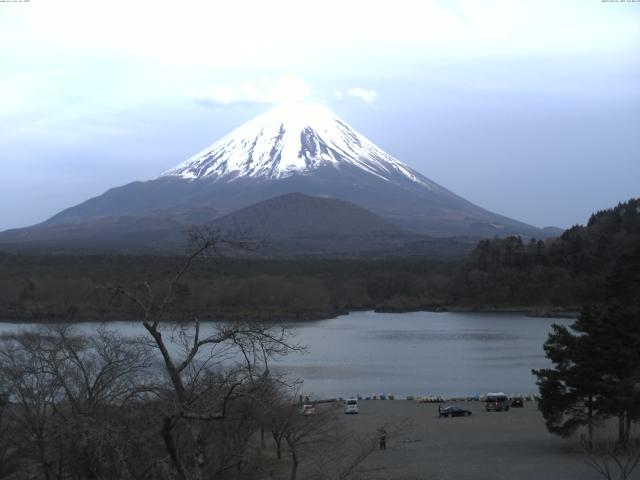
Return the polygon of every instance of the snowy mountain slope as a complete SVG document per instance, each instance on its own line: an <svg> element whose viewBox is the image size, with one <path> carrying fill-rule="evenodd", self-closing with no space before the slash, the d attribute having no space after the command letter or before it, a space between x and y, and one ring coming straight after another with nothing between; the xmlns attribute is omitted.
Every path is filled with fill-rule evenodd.
<svg viewBox="0 0 640 480"><path fill-rule="evenodd" d="M438 185L414 171L409 167L386 153L323 106L315 104L291 104L279 106L251 120L189 159L163 174L163 176L176 176L187 179L210 179L214 181L232 181L241 177L252 177L272 180L286 178L295 174L308 175L323 166L329 166L339 169L348 164L386 181L397 182L399 177L433 190L445 191Z"/></svg>

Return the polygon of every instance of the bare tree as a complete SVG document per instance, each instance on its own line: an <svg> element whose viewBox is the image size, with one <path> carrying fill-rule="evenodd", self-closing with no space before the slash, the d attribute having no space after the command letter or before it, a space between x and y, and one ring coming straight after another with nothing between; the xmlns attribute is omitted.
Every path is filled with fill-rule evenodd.
<svg viewBox="0 0 640 480"><path fill-rule="evenodd" d="M70 409L75 413L87 414L104 405L121 406L138 395L144 394L152 386L146 385L152 360L151 350L136 338L129 338L102 327L89 337L75 334L72 328L62 325L41 329L38 333L44 337L41 348L36 352L46 373L54 377L65 396Z"/></svg>
<svg viewBox="0 0 640 480"><path fill-rule="evenodd" d="M212 455L207 451L203 431L211 428L208 424L228 418L230 403L240 398L255 396L264 384L258 380L269 375L268 363L273 357L286 354L299 348L291 343L290 333L285 328L245 323L218 323L205 334L198 318L169 326L160 322L169 311L181 281L197 259L211 255L218 257L228 248L248 248L252 242L239 235L231 235L214 229L193 229L190 235L194 248L170 282L166 293L157 295L149 282L145 282L137 289L132 291L118 286L116 292L128 298L140 311L143 326L152 338L154 346L160 352L171 387L171 392L162 421L161 435L179 480L203 478L206 469L212 471L206 459ZM191 438L187 441L182 437L183 449L176 441L176 430L188 432ZM214 367L219 368L225 362L226 374L214 375Z"/></svg>
<svg viewBox="0 0 640 480"><path fill-rule="evenodd" d="M145 348L113 332L100 330L91 338L75 334L70 327L50 327L2 337L0 351L0 383L3 388L8 422L13 429L14 436L8 440L9 448L22 458L23 467L33 475L45 478L65 478L70 475L80 478L96 478L106 470L112 473L111 478L132 478L126 472L130 468L122 453L122 445L126 442L119 411L145 390L144 377L150 358Z"/></svg>
<svg viewBox="0 0 640 480"><path fill-rule="evenodd" d="M330 435L320 444L320 448L314 448L315 455L310 459L313 464L308 476L311 480L370 480L374 478L390 478L387 472L376 472L366 468L366 461L379 447L379 430L384 429L388 439L392 441L406 434L409 429L408 421L404 420L398 423L381 425L377 432L355 434L333 424Z"/></svg>
<svg viewBox="0 0 640 480"><path fill-rule="evenodd" d="M618 441L608 438L594 442L589 446L585 446L583 450L586 456L585 462L588 466L607 480L628 480L640 464L640 439L629 439L624 446Z"/></svg>
<svg viewBox="0 0 640 480"><path fill-rule="evenodd" d="M64 395L64 403L56 405L57 431L60 445L65 445L66 455L74 455L73 460L68 462L78 474L87 478L98 478L100 470L108 469L121 478L128 477L129 464L126 460L121 446L130 442L123 439L122 425L118 420L121 415L113 413L155 390L148 377L152 358L150 349L134 338L126 338L114 331L100 328L91 336L75 335L68 326L49 327L44 333L46 340L38 353L47 373L55 378L60 390Z"/></svg>
<svg viewBox="0 0 640 480"><path fill-rule="evenodd" d="M361 474L360 469L363 463L372 453L378 449L378 437L377 433L372 433L367 435L348 435L340 442L336 443L334 447L328 452L328 456L323 463L326 465L324 469L318 469L319 475L317 476L318 480L350 480L361 478Z"/></svg>
<svg viewBox="0 0 640 480"><path fill-rule="evenodd" d="M325 404L311 415L305 415L293 403L290 403L289 418L284 433L284 438L288 448L291 458L291 463L290 480L296 480L302 452L308 445L313 444L315 448L321 448L323 443L328 442L335 445L336 421L336 413L338 409L337 404Z"/></svg>
<svg viewBox="0 0 640 480"><path fill-rule="evenodd" d="M7 401L6 397L8 392L4 391L4 386L0 386L1 390L0 391L0 478L4 477L8 462L10 462L11 454L10 456L9 438L11 434L9 429L7 427L6 417Z"/></svg>
<svg viewBox="0 0 640 480"><path fill-rule="evenodd" d="M265 412L281 407L288 386L269 371L269 363L274 357L298 350L287 330L281 327L247 323L201 324L197 318L170 324L171 305L180 295L181 281L196 260L233 243L210 230L194 234L198 246L167 284L158 287L146 282L131 288L117 287L114 292L123 296L139 309L146 335L139 338L127 338L110 329L101 328L91 335L78 335L76 329L65 326L50 327L3 337L0 342L0 453L8 455L12 478L131 480L155 479L248 478L246 473L255 470L258 448L252 448L258 431L267 424ZM296 449L303 443L294 429L288 429L287 444Z"/></svg>
<svg viewBox="0 0 640 480"><path fill-rule="evenodd" d="M52 454L49 448L51 441L51 432L49 428L53 407L60 395L59 385L54 377L46 373L46 368L42 365L41 360L34 352L42 348L42 339L38 334L27 333L20 335L3 337L3 345L0 351L0 381L5 391L6 400L11 406L7 410L7 415L21 433L10 440L29 469L33 464L28 460L33 459L44 480L52 479Z"/></svg>

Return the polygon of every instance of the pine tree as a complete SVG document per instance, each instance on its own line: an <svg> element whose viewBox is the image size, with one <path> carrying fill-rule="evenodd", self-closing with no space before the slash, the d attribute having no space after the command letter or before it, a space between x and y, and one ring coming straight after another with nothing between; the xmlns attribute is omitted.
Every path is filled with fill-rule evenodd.
<svg viewBox="0 0 640 480"><path fill-rule="evenodd" d="M569 436L582 426L588 426L590 443L593 438L593 426L600 419L618 417L618 442L622 445L628 444L632 422L640 419L640 249L634 255L621 259L607 283L607 299L603 304L584 307L577 321L568 329L555 324L544 347L547 357L554 363L554 368L534 370L541 395L540 406L549 431L564 436Z"/></svg>
<svg viewBox="0 0 640 480"><path fill-rule="evenodd" d="M532 371L538 378L537 384L540 392L539 406L545 419L547 429L552 433L565 437L571 436L578 429L583 426L587 426L588 430L589 444L593 439L593 428L602 415L599 397L600 386L595 373L596 367L588 360L582 340L579 336L571 332L564 326L554 325L553 330L544 346L547 357L553 362L555 368L536 370Z"/></svg>

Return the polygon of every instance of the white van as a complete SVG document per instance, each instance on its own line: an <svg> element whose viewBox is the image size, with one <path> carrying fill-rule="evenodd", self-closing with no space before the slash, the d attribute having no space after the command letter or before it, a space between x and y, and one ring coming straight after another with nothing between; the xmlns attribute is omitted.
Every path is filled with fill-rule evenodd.
<svg viewBox="0 0 640 480"><path fill-rule="evenodd" d="M487 393L486 398L485 407L486 411L509 411L509 402L508 398L506 394L502 392L498 392L496 393Z"/></svg>
<svg viewBox="0 0 640 480"><path fill-rule="evenodd" d="M358 400L355 398L348 398L345 402L345 409L344 407L345 414L357 414L358 412Z"/></svg>

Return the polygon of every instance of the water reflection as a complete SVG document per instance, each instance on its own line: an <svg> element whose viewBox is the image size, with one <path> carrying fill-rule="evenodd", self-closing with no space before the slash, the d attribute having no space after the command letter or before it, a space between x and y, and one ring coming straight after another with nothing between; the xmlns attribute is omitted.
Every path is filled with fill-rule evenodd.
<svg viewBox="0 0 640 480"><path fill-rule="evenodd" d="M473 341L499 341L516 340L517 336L509 333L501 332L420 332L412 331L406 332L394 330L367 332L368 334L360 337L361 340L369 341L373 337L381 337L387 340L414 342L418 341L423 342L456 341L460 340Z"/></svg>
<svg viewBox="0 0 640 480"><path fill-rule="evenodd" d="M548 365L542 347L552 323L570 324L572 320L535 318L519 314L498 314L417 312L401 314L382 314L370 312L357 312L346 316L302 326L299 330L299 340L310 347L305 357L288 357L277 363L280 370L305 379L305 390L320 395L346 395L391 392L397 395L473 395L484 392L499 390L515 393L532 393L537 390L530 370Z"/></svg>
<svg viewBox="0 0 640 480"><path fill-rule="evenodd" d="M296 331L296 341L308 346L307 353L288 356L278 361L272 369L305 380L303 390L320 397L329 396L382 393L394 393L398 396L419 395L467 396L489 391L504 391L512 393L532 393L537 390L530 369L548 366L542 347L553 323L570 324L573 320L534 318L519 314L500 314L415 312L402 314L387 314L368 312L356 312L333 319L301 324L290 324ZM146 334L139 322L118 322L107 325L129 336ZM34 327L7 323L0 324L0 333ZM82 333L90 334L101 324L85 323L75 327ZM214 327L204 324L202 334Z"/></svg>

